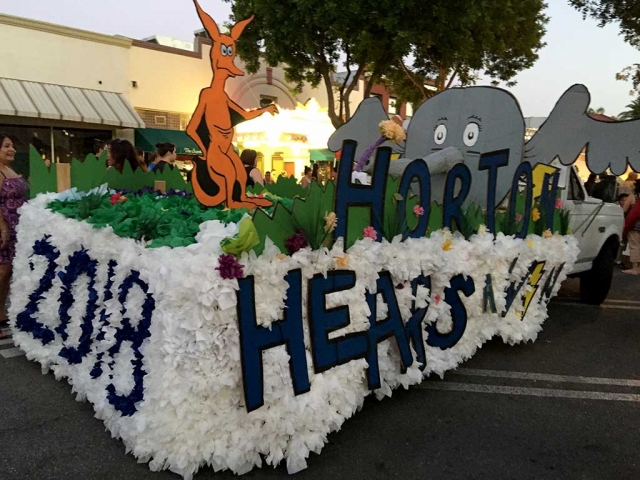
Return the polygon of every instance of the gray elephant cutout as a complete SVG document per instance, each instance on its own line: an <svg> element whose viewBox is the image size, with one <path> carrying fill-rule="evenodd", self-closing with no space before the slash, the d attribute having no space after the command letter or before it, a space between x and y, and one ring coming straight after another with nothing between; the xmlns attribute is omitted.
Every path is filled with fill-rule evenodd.
<svg viewBox="0 0 640 480"><path fill-rule="evenodd" d="M571 87L561 96L550 115L537 132L525 146L525 159L534 165L538 163L549 163L557 157L562 164L569 165L574 163L585 147L587 168L593 173L599 174L610 168L614 175L623 175L629 166L636 171L640 171L640 120L634 120L618 122L604 122L591 118L587 113L590 102L590 95L586 86L577 84Z"/></svg>
<svg viewBox="0 0 640 480"><path fill-rule="evenodd" d="M407 129L407 139L402 158L392 161L389 174L400 175L411 161L420 157L426 161L431 173L431 199L442 202L447 171L456 163L464 162L472 173L471 189L465 203L474 203L486 208L489 171L478 169L481 156L497 151L508 152L508 164L497 170L496 206L502 201L510 190L515 172L521 162L550 164L557 156L565 166L574 163L583 149L587 148L587 164L592 173L600 173L609 168L616 174L623 174L629 163L635 170L640 169L640 121L607 123L592 119L586 114L590 99L586 86L575 85L565 92L546 121L535 135L525 145L525 125L523 115L516 98L506 90L493 87L473 87L449 89L436 95L425 102L417 109ZM379 111L372 115L374 102L382 109L378 99L368 99L369 109L359 112L333 135L329 142L329 148L335 151L340 148L343 139L349 138L358 141L359 152L363 151L379 137L378 124L382 116ZM363 169L371 174L374 167L374 156Z"/></svg>

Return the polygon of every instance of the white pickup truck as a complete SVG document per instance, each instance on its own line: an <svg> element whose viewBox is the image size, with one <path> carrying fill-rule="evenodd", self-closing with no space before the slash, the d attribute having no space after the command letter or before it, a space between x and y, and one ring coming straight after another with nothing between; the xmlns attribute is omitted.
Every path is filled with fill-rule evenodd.
<svg viewBox="0 0 640 480"><path fill-rule="evenodd" d="M624 222L624 216L622 208L616 203L607 203L602 200L588 196L584 187L574 167L561 167L559 185L564 208L570 211L570 230L579 243L580 253L571 275L580 279L580 297L583 302L594 305L600 305L606 298L609 292L613 276L614 264L622 237Z"/></svg>

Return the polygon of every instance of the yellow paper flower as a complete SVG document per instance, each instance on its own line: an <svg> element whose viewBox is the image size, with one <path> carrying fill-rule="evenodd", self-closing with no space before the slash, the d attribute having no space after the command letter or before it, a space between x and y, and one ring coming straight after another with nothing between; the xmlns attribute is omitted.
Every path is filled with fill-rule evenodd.
<svg viewBox="0 0 640 480"><path fill-rule="evenodd" d="M337 225L337 217L335 213L336 212L326 213L325 211L325 218L324 216L325 223L324 230L326 233L330 233L334 231Z"/></svg>
<svg viewBox="0 0 640 480"><path fill-rule="evenodd" d="M277 259L280 260L284 260L288 257L284 254L278 254L274 257Z"/></svg>
<svg viewBox="0 0 640 480"><path fill-rule="evenodd" d="M442 245L442 250L447 251L451 250L452 248L452 241L449 239L448 239L444 241Z"/></svg>
<svg viewBox="0 0 640 480"><path fill-rule="evenodd" d="M540 218L540 213L538 209L539 208L533 208L532 213L532 218L534 222L539 220Z"/></svg>
<svg viewBox="0 0 640 480"><path fill-rule="evenodd" d="M549 238L553 237L553 235L550 229L548 229L544 231L542 235L543 238Z"/></svg>
<svg viewBox="0 0 640 480"><path fill-rule="evenodd" d="M526 244L531 248L533 248L535 244L534 243L533 241L526 241Z"/></svg>
<svg viewBox="0 0 640 480"><path fill-rule="evenodd" d="M406 140L406 134L403 128L392 120L381 121L379 125L381 135L392 141L397 143Z"/></svg>
<svg viewBox="0 0 640 480"><path fill-rule="evenodd" d="M336 264L338 268L347 268L349 263L349 260L348 255L344 254L346 255L340 257L336 257Z"/></svg>

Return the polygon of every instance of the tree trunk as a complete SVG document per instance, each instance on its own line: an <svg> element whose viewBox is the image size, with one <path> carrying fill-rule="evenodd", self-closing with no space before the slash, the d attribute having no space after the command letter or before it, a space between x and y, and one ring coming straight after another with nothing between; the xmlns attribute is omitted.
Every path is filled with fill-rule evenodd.
<svg viewBox="0 0 640 480"><path fill-rule="evenodd" d="M321 74L324 81L325 86L327 94L328 104L328 114L331 121L333 125L336 129L340 127L344 122L340 116L336 114L335 107L335 102L333 86L329 69L328 65L322 63L319 69Z"/></svg>

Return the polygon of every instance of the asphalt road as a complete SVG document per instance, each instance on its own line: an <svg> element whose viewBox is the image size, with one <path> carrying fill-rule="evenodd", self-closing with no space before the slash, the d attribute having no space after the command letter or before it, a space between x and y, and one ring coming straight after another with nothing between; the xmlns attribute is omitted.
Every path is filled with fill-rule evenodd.
<svg viewBox="0 0 640 480"><path fill-rule="evenodd" d="M295 479L519 479L640 479L640 352L640 277L627 277L617 273L609 300L600 308L579 305L574 301L575 285L568 284L563 296L550 304L550 316L536 342L512 347L493 339L459 370L446 375L444 380L432 379L383 401L367 400L362 411L331 436L321 455L311 455L308 469L296 475ZM0 479L110 479L179 479L169 472L154 473L125 452L122 442L112 439L87 402L75 402L67 381L57 382L51 374L41 375L39 364L31 363L5 343L0 349ZM242 478L251 479L285 478L286 467L257 469ZM231 473L216 473L207 468L196 475L195 480L234 478Z"/></svg>

